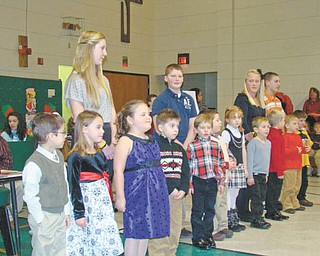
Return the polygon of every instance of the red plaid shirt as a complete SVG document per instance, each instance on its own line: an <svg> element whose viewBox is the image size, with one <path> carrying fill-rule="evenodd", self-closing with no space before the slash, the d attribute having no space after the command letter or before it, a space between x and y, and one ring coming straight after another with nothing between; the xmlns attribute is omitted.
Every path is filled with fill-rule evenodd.
<svg viewBox="0 0 320 256"><path fill-rule="evenodd" d="M192 177L195 176L205 180L208 179L215 178L220 185L224 185L224 174L226 170L226 162L224 161L224 157L223 152L219 143L210 139L209 140L205 140L199 137L197 137L193 142L188 145L187 154L189 161L191 178L190 176L190 187L193 188L192 181Z"/></svg>

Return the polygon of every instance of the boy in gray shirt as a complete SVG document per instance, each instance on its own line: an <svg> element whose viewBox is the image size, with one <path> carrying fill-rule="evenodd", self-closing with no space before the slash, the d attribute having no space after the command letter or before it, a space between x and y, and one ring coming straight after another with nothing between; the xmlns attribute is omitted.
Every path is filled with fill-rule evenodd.
<svg viewBox="0 0 320 256"><path fill-rule="evenodd" d="M247 150L248 177L247 182L250 196L251 200L251 210L252 216L251 227L262 229L266 229L270 228L271 224L265 221L262 216L263 212L263 202L266 198L267 184L267 180L269 172L269 168L271 153L271 142L267 138L270 129L268 120L264 117L255 117L252 123L253 129L257 136L248 143Z"/></svg>

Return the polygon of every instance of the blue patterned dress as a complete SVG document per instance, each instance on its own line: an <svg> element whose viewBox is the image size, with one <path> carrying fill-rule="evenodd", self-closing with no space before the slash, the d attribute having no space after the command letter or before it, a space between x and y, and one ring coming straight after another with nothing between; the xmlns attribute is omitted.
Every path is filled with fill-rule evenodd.
<svg viewBox="0 0 320 256"><path fill-rule="evenodd" d="M127 159L124 174L124 185L126 204L126 210L123 215L124 229L124 237L138 239L161 238L159 237L169 236L170 232L170 219L168 195L167 187L165 177L160 164L160 151L158 143L151 137L148 139L143 139L127 134L126 136L133 140L133 145L132 150Z"/></svg>

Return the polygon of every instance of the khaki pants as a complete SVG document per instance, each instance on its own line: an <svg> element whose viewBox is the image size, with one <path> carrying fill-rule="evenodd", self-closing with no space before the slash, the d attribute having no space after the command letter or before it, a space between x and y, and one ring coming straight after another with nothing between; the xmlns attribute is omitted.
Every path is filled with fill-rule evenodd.
<svg viewBox="0 0 320 256"><path fill-rule="evenodd" d="M284 176L281 194L280 196L280 200L283 206L283 210L292 209L296 209L300 207L299 200L298 202L297 196L299 192L301 185L301 181L302 173L301 169L289 169L291 170L287 170L284 172Z"/></svg>
<svg viewBox="0 0 320 256"><path fill-rule="evenodd" d="M37 224L31 214L29 214L28 219L29 224L32 231L32 238L31 242L33 249L32 256L66 256L66 230L65 213L54 213L44 212L44 220L39 224Z"/></svg>
<svg viewBox="0 0 320 256"><path fill-rule="evenodd" d="M315 161L315 163L318 169L318 172L320 172L320 150L311 150L309 153L309 158L313 157Z"/></svg>
<svg viewBox="0 0 320 256"><path fill-rule="evenodd" d="M227 195L227 184L226 184L224 192L221 194L218 192L217 194L215 206L214 226L214 233L216 233L224 229L227 229L228 227L228 218L227 214L228 214Z"/></svg>
<svg viewBox="0 0 320 256"><path fill-rule="evenodd" d="M178 200L175 199L171 196L169 196L170 210L170 236L156 239L150 239L148 246L148 252L150 256L175 256L179 241L181 231L182 223L182 199Z"/></svg>

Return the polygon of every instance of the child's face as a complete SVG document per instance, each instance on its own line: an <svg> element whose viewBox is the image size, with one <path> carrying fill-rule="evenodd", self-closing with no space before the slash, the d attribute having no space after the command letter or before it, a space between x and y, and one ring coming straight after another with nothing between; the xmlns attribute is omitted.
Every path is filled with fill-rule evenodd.
<svg viewBox="0 0 320 256"><path fill-rule="evenodd" d="M158 127L158 128L162 135L170 140L174 140L177 136L179 131L179 125L180 121L177 119L170 119L164 124L160 124Z"/></svg>
<svg viewBox="0 0 320 256"><path fill-rule="evenodd" d="M233 116L230 118L226 120L228 124L232 126L234 128L239 128L242 123L242 119L238 113L235 113L234 116Z"/></svg>
<svg viewBox="0 0 320 256"><path fill-rule="evenodd" d="M280 77L278 76L272 76L271 80L269 81L266 80L266 85L270 90L270 91L274 94L278 92L280 88Z"/></svg>
<svg viewBox="0 0 320 256"><path fill-rule="evenodd" d="M52 142L53 144L53 148L62 148L63 146L67 135L64 128L64 125L62 125L58 131L57 133L53 133L54 135Z"/></svg>
<svg viewBox="0 0 320 256"><path fill-rule="evenodd" d="M135 129L138 133L142 132L144 133L150 129L152 120L149 114L149 110L146 104L140 104L136 109L134 113L133 117L131 117L129 116L127 120L131 128L131 129Z"/></svg>
<svg viewBox="0 0 320 256"><path fill-rule="evenodd" d="M156 98L157 97L152 97L148 103L148 105L150 108L151 110L152 108L153 103Z"/></svg>
<svg viewBox="0 0 320 256"><path fill-rule="evenodd" d="M258 137L263 138L267 138L268 135L270 130L270 126L268 121L262 121L258 127L254 127L254 131L256 132Z"/></svg>
<svg viewBox="0 0 320 256"><path fill-rule="evenodd" d="M207 140L209 139L212 132L212 124L204 122L200 123L198 127L196 129L197 133L199 137L204 139Z"/></svg>
<svg viewBox="0 0 320 256"><path fill-rule="evenodd" d="M107 55L106 46L106 41L105 39L101 39L93 48L93 54L95 65L102 65L104 59Z"/></svg>
<svg viewBox="0 0 320 256"><path fill-rule="evenodd" d="M285 119L286 118L282 117L278 124L277 123L276 128L281 129L283 129L285 125Z"/></svg>
<svg viewBox="0 0 320 256"><path fill-rule="evenodd" d="M298 131L299 127L298 120L296 119L291 120L288 124L287 122L285 125L287 132L292 133L294 133Z"/></svg>
<svg viewBox="0 0 320 256"><path fill-rule="evenodd" d="M221 130L222 124L222 120L221 122L219 114L216 114L213 119L212 126L212 133L216 134L217 133Z"/></svg>
<svg viewBox="0 0 320 256"><path fill-rule="evenodd" d="M320 125L314 125L314 128L313 128L316 134L320 134Z"/></svg>
<svg viewBox="0 0 320 256"><path fill-rule="evenodd" d="M17 130L18 124L19 122L17 117L15 116L9 116L8 121L9 125L11 130Z"/></svg>
<svg viewBox="0 0 320 256"><path fill-rule="evenodd" d="M174 91L180 91L181 86L182 86L184 80L183 73L179 70L177 70L173 69L168 75L164 77L165 82L169 83L168 84L169 89L173 90Z"/></svg>
<svg viewBox="0 0 320 256"><path fill-rule="evenodd" d="M84 127L83 128L83 132L86 139L88 143L98 143L102 142L103 138L104 131L103 126L103 122L102 118L98 117L96 117L88 126Z"/></svg>
<svg viewBox="0 0 320 256"><path fill-rule="evenodd" d="M299 118L298 121L299 129L303 129L306 128L306 119L304 118Z"/></svg>

